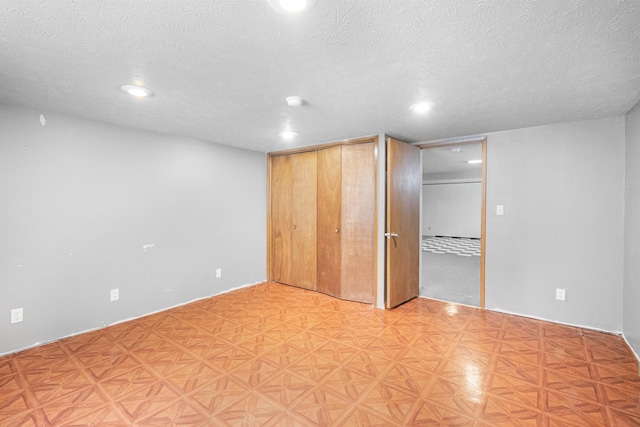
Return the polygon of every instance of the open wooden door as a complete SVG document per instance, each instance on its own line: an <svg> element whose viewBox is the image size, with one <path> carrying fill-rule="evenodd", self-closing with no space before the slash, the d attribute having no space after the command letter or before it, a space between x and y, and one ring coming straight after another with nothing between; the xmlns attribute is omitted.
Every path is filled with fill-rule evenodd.
<svg viewBox="0 0 640 427"><path fill-rule="evenodd" d="M388 137L387 142L387 186L386 217L386 308L393 308L419 295L420 216L420 198L422 178L420 148Z"/></svg>

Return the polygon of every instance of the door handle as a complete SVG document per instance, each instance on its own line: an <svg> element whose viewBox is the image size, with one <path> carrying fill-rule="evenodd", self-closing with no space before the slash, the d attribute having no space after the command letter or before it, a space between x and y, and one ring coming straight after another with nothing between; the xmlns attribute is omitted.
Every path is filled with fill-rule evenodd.
<svg viewBox="0 0 640 427"><path fill-rule="evenodd" d="M337 233L339 233L340 229L338 228L336 228L335 231Z"/></svg>
<svg viewBox="0 0 640 427"><path fill-rule="evenodd" d="M398 237L400 236L396 233L393 232L389 233L385 233L385 236L387 239L392 238Z"/></svg>

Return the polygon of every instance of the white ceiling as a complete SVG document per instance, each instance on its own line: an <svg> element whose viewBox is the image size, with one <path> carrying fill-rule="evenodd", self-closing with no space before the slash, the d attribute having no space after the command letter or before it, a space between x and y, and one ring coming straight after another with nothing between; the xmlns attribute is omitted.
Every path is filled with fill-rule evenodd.
<svg viewBox="0 0 640 427"><path fill-rule="evenodd" d="M165 133L181 135L264 152L382 133L410 142L624 114L640 99L640 0L318 0L311 10L301 15L284 15L273 10L265 0L110 0L57 0L53 1L1 0L0 5L0 101ZM154 90L154 97L139 101L119 91L119 85L138 82ZM416 116L408 106L425 98L436 105L427 116ZM289 108L283 99L291 94L305 97L306 105L298 109ZM277 134L288 126L300 135L292 142L284 142Z"/></svg>
<svg viewBox="0 0 640 427"><path fill-rule="evenodd" d="M474 170L478 171L482 169L482 164L470 164L466 161L473 160L482 160L482 142L452 147L443 146L421 150L423 173L436 173L451 172L470 171Z"/></svg>

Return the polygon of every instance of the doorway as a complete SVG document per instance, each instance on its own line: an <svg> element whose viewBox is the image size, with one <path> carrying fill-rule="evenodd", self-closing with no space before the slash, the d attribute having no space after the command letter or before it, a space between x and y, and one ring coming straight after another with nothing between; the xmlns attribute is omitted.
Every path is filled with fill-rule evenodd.
<svg viewBox="0 0 640 427"><path fill-rule="evenodd" d="M420 296L456 303L484 308L484 236L485 138L472 140L421 144L422 167L423 176L421 214L421 261Z"/></svg>

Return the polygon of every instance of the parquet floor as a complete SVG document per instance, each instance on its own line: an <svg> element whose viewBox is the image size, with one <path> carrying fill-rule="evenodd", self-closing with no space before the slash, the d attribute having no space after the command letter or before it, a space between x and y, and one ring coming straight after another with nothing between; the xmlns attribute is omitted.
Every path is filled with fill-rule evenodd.
<svg viewBox="0 0 640 427"><path fill-rule="evenodd" d="M421 298L393 310L382 311L363 304L342 301L318 293L267 283L192 303L188 305L0 358L0 426L98 425L105 426L303 426L326 425L362 426L439 425L474 426L640 426L640 383L636 361L621 337Z"/></svg>

